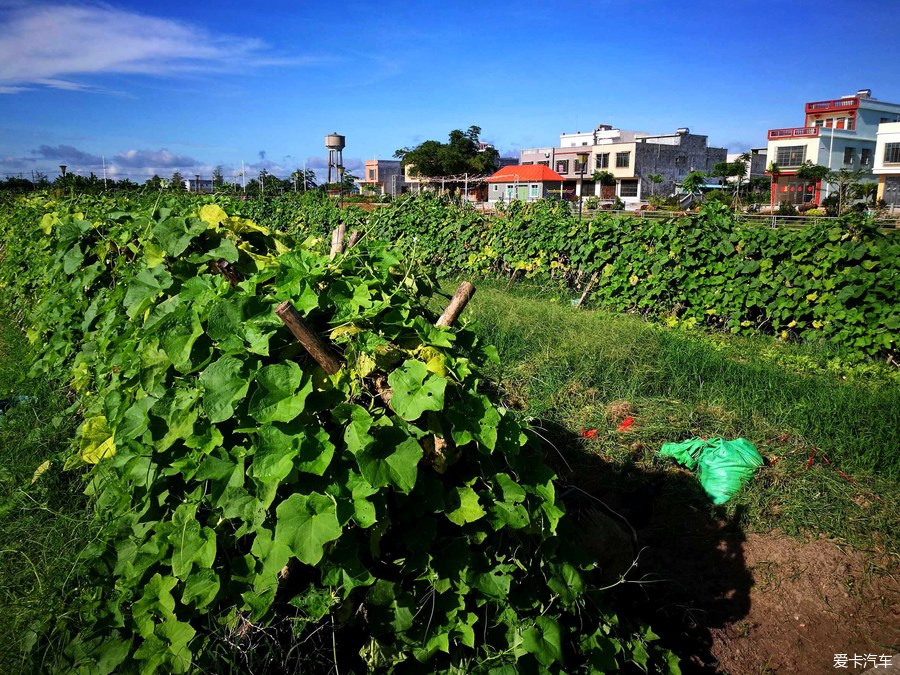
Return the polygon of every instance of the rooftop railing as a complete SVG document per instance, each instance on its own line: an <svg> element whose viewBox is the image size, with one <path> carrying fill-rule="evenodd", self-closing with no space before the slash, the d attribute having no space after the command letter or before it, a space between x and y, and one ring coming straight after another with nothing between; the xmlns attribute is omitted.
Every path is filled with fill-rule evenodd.
<svg viewBox="0 0 900 675"><path fill-rule="evenodd" d="M777 140L786 138L819 137L819 127L814 127L786 128L768 130L768 140Z"/></svg>
<svg viewBox="0 0 900 675"><path fill-rule="evenodd" d="M831 110L840 110L850 108L857 108L859 104L859 97L811 102L806 104L806 112L825 112Z"/></svg>

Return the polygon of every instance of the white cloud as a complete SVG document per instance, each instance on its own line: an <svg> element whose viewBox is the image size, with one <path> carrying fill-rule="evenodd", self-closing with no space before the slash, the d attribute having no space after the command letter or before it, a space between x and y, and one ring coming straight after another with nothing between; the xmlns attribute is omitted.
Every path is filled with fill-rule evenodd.
<svg viewBox="0 0 900 675"><path fill-rule="evenodd" d="M174 20L149 16L98 4L31 4L0 2L0 94L16 94L36 86L70 90L96 89L93 85L79 80L105 74L136 74L161 76L204 71L224 71L228 65L240 62L246 67L276 63L312 63L314 59L277 59L268 54L261 40L216 34L197 26Z"/></svg>
<svg viewBox="0 0 900 675"><path fill-rule="evenodd" d="M191 167L199 166L201 163L197 160L188 156L177 155L164 148L158 151L140 150L129 150L123 153L116 155L112 158L112 163L125 167L139 168L150 167L164 167L168 168Z"/></svg>

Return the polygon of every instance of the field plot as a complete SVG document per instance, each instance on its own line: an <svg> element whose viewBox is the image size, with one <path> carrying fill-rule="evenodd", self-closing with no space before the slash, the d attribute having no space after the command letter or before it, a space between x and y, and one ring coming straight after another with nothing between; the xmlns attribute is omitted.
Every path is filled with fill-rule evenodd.
<svg viewBox="0 0 900 675"><path fill-rule="evenodd" d="M616 219L584 225L547 204L492 218L428 197L403 200L370 213L337 207L321 195L253 201L153 195L137 198L39 196L1 203L0 290L7 320L0 335L0 595L10 611L1 633L5 671L174 672L546 672L825 672L834 653L890 654L898 645L900 380L896 366L895 243L861 222L789 236L741 229L718 212L647 226ZM696 437L748 438L769 462L724 506L712 507L695 476L658 455L662 443ZM741 287L776 245L776 274L793 278L785 293L771 277L748 297ZM478 288L459 320L443 314L461 275ZM706 299L696 304L675 281L689 266ZM814 289L831 267L843 270L825 305ZM703 262L680 245L684 235L698 252L713 241L720 259Z"/></svg>
<svg viewBox="0 0 900 675"><path fill-rule="evenodd" d="M503 366L495 371L506 405L522 409L544 440L546 456L564 482L600 498L635 527L642 553L631 578L642 583L620 589L625 602L636 603L694 672L824 672L833 666L833 653L892 654L900 643L900 586L897 582L900 521L895 463L869 461L864 455L871 450L896 461L900 432L895 421L900 399L896 375L891 368L833 371L835 352L783 344L765 337L745 338L662 328L633 317L572 309L568 298L524 284L509 291L491 286L479 290L469 307L478 332L498 346ZM782 458L761 470L754 481L724 507L712 507L693 475L656 455L662 443L695 436L751 439L767 459ZM825 453L833 467L818 458L806 468L813 447ZM624 431L616 431L627 416L635 422Z"/></svg>

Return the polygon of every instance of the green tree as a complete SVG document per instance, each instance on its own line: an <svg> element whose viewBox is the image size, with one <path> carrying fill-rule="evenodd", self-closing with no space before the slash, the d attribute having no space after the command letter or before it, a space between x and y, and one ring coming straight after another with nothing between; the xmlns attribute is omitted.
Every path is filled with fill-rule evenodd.
<svg viewBox="0 0 900 675"><path fill-rule="evenodd" d="M709 177L707 173L703 171L692 171L683 178L681 184L682 189L691 194L699 194L701 191L701 187L705 184L708 177Z"/></svg>
<svg viewBox="0 0 900 675"><path fill-rule="evenodd" d="M224 182L223 167L219 165L215 167L212 173L212 186L214 190L219 190L224 186Z"/></svg>
<svg viewBox="0 0 900 675"><path fill-rule="evenodd" d="M417 176L434 177L468 174L484 174L493 172L498 165L499 153L493 147L481 147L479 139L481 131L480 127L474 125L465 131L457 129L450 132L447 143L431 140L425 141L414 148L405 148L397 150L393 155L401 160L404 167L412 165Z"/></svg>
<svg viewBox="0 0 900 675"><path fill-rule="evenodd" d="M663 175L658 173L648 174L647 178L651 184L651 196L656 196L656 190L657 186L664 182L665 179Z"/></svg>
<svg viewBox="0 0 900 675"><path fill-rule="evenodd" d="M296 189L298 191L311 191L316 189L317 183L315 172L311 169L303 170L299 168L291 174L290 180L292 185L292 189Z"/></svg>
<svg viewBox="0 0 900 675"><path fill-rule="evenodd" d="M836 188L836 193L838 196L838 215L842 214L848 199L852 197L853 193L864 180L871 177L871 173L867 168L853 169L842 168L838 170L829 172L827 179L828 183Z"/></svg>
<svg viewBox="0 0 900 675"><path fill-rule="evenodd" d="M169 187L170 190L176 192L181 192L185 191L184 179L181 173L178 170L174 171L170 180Z"/></svg>
<svg viewBox="0 0 900 675"><path fill-rule="evenodd" d="M164 182L162 178L158 175L154 175L145 182L145 186L146 186L152 190L161 190L164 186Z"/></svg>

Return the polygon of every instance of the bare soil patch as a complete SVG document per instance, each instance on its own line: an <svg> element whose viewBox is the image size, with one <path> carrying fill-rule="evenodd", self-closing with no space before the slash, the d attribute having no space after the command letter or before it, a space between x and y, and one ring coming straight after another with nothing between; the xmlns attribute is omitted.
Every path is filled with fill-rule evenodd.
<svg viewBox="0 0 900 675"><path fill-rule="evenodd" d="M734 523L711 519L690 508L665 486L656 500L651 519L638 532L640 542L646 547L639 570L655 583L643 587L646 616L673 650L683 658L685 673L770 674L809 674L835 672L835 654L891 656L900 650L900 566L895 558L876 552L855 550L825 538L801 540L775 532L761 534L745 533ZM855 670L851 661L847 673Z"/></svg>
<svg viewBox="0 0 900 675"><path fill-rule="evenodd" d="M834 655L892 655L900 648L900 585L890 562L882 556L840 547L834 542L822 539L803 542L775 533L748 535L743 543L744 562L753 579L749 595L749 610L743 618L712 630L711 654L718 660L718 670L729 673L822 673L835 671Z"/></svg>

